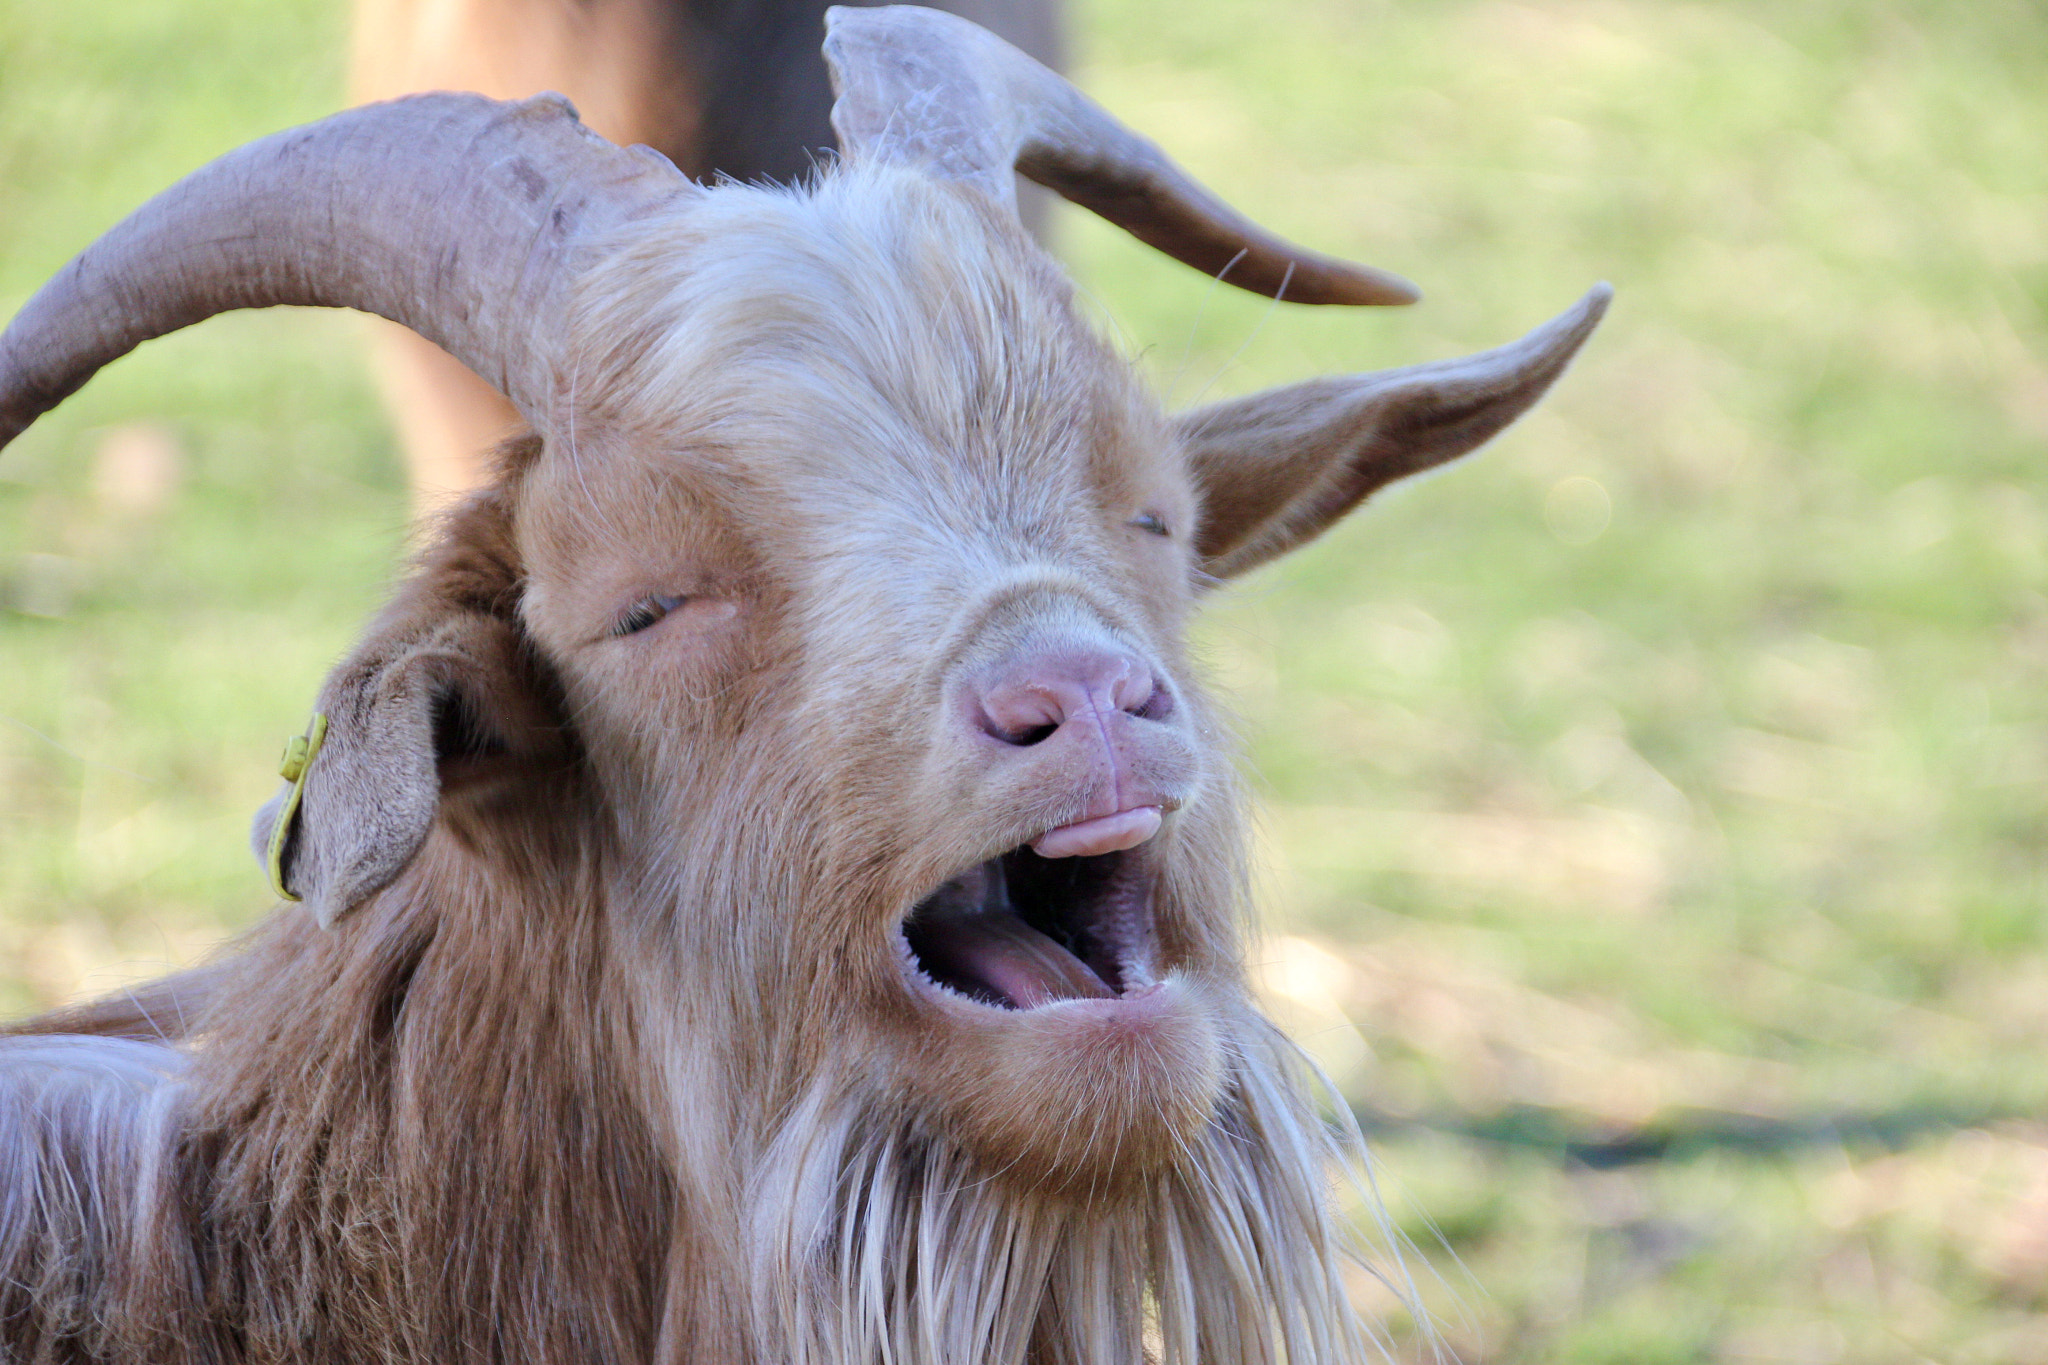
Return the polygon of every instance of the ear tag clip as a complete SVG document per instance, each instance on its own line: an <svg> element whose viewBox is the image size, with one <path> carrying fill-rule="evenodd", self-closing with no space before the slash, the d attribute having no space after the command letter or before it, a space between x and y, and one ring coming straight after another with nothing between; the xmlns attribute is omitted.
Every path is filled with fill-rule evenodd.
<svg viewBox="0 0 2048 1365"><path fill-rule="evenodd" d="M270 834L266 860L266 865L273 892L285 901L299 902L302 898L291 891L285 883L282 861L289 832L300 806L310 765L320 750L327 730L327 716L317 712L312 715L307 732L288 741L280 765L280 776L292 784Z"/></svg>

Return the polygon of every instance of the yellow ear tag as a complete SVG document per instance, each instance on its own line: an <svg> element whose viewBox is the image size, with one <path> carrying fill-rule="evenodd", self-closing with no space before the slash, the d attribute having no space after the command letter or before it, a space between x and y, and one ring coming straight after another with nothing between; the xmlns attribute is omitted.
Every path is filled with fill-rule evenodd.
<svg viewBox="0 0 2048 1365"><path fill-rule="evenodd" d="M296 903L302 899L288 888L284 879L282 860L289 833L302 799L308 770L323 743L328 723L325 714L315 712L305 735L290 738L285 748L280 765L280 776L292 784L273 827L268 844L266 866L273 891L284 900Z"/></svg>

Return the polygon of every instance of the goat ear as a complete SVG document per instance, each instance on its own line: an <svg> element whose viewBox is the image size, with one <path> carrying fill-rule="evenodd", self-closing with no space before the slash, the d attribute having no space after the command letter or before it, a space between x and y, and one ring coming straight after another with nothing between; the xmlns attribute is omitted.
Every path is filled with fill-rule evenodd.
<svg viewBox="0 0 2048 1365"><path fill-rule="evenodd" d="M304 900L324 927L394 881L418 853L439 816L538 763L560 763L567 747L554 694L514 615L516 574L504 555L505 537L490 535L488 493L454 518L447 534L354 652L328 678L315 709L328 718L324 741L306 769L300 805L290 811L287 786L259 812L251 835L258 857L265 862L278 819L289 820L276 870L287 891Z"/></svg>
<svg viewBox="0 0 2048 1365"><path fill-rule="evenodd" d="M1447 462L1480 446L1532 406L1559 376L1602 317L1612 290L1602 283L1570 310L1514 343L1469 357L1374 373L1310 381L1182 414L1178 423L1203 505L1195 545L1203 570L1220 579L1240 574L1314 538L1389 482Z"/></svg>

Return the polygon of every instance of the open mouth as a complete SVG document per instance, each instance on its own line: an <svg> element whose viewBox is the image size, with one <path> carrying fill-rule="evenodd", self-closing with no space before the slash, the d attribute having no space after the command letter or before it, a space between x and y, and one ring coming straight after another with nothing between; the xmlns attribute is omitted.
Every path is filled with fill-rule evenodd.
<svg viewBox="0 0 2048 1365"><path fill-rule="evenodd" d="M976 865L943 883L913 908L900 931L914 977L931 986L999 1009L1026 1010L1065 1000L1119 998L1153 984L1150 967L1153 872L1135 849L1090 856L1045 858L1026 845Z"/></svg>

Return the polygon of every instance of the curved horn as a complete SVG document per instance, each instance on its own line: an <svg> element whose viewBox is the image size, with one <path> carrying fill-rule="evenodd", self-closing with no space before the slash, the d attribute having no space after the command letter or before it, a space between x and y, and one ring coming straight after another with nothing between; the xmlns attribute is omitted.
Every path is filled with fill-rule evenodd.
<svg viewBox="0 0 2048 1365"><path fill-rule="evenodd" d="M434 94L360 108L251 143L187 176L107 232L40 290L0 336L0 447L86 382L98 369L144 342L225 311L289 304L352 308L394 319L436 342L493 384L537 424L545 420L552 393L552 357L571 254L578 241L694 189L666 160L642 147L623 151L585 129L560 95L502 104L479 96Z"/></svg>
<svg viewBox="0 0 2048 1365"><path fill-rule="evenodd" d="M946 177L972 182L1001 203L1015 207L1012 169L1118 225L1169 256L1241 288L1295 302L1338 304L1407 304L1420 297L1414 285L1396 275L1306 251L1264 231L1204 189L1147 140L1134 134L1061 77L992 34L952 14L900 4L881 8L834 7L828 11L825 50L838 96L831 118L846 157L919 163Z"/></svg>

